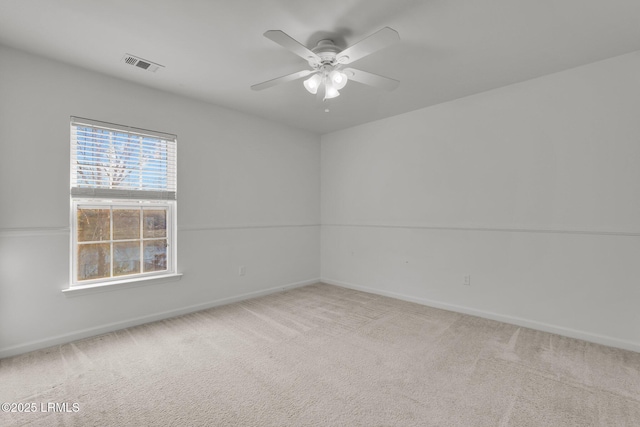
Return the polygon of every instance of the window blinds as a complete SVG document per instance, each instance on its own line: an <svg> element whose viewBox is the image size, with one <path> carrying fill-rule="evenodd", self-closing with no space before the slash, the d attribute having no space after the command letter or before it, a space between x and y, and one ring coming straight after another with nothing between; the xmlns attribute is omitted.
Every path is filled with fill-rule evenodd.
<svg viewBox="0 0 640 427"><path fill-rule="evenodd" d="M176 151L177 136L173 135L75 117L71 117L71 193L72 197L93 198L142 199L169 200L176 200L176 168L177 164Z"/></svg>

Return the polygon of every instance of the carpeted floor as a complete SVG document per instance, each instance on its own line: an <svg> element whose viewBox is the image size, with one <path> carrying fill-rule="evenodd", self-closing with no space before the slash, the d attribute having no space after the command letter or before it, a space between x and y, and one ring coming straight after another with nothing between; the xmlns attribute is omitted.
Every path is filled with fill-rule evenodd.
<svg viewBox="0 0 640 427"><path fill-rule="evenodd" d="M501 426L640 426L640 353L626 351L329 285L318 284L103 335L6 359L0 360L0 402L35 403L38 409L31 413L0 413L0 425L127 426ZM49 402L69 404L65 406L48 407Z"/></svg>

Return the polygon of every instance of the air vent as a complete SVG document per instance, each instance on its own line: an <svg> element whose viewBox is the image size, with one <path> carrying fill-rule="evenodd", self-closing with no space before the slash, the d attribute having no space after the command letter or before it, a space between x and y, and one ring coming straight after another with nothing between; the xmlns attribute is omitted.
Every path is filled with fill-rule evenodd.
<svg viewBox="0 0 640 427"><path fill-rule="evenodd" d="M129 54L125 54L122 60L124 62L127 64L132 65L137 67L155 73L160 69L165 67L164 66Z"/></svg>

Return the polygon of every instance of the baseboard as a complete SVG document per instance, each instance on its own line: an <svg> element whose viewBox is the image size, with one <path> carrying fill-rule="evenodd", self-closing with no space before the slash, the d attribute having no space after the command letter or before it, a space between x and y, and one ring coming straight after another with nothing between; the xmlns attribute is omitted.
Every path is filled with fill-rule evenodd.
<svg viewBox="0 0 640 427"><path fill-rule="evenodd" d="M402 300L416 303L427 306L498 321L532 329L564 336L607 346L619 348L640 353L640 344L633 342L573 329L522 318L485 311L463 306L456 305L408 295L371 288L326 278L321 278L320 282L328 284L361 291Z"/></svg>
<svg viewBox="0 0 640 427"><path fill-rule="evenodd" d="M0 348L0 359L71 342L77 340L147 323L166 319L202 310L275 293L320 282L319 278L278 286L263 290L238 295L180 308L108 324L76 331L40 340L33 341L5 348Z"/></svg>

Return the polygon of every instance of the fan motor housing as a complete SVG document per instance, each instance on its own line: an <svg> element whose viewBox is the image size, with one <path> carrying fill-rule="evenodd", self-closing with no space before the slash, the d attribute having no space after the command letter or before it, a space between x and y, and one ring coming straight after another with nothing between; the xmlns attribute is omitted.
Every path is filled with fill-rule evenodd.
<svg viewBox="0 0 640 427"><path fill-rule="evenodd" d="M321 60L321 64L318 64L311 60L310 59L309 64L313 67L329 64L334 65L336 62L336 55L342 50L336 46L332 40L328 39L323 39L318 42L316 46L312 50Z"/></svg>

